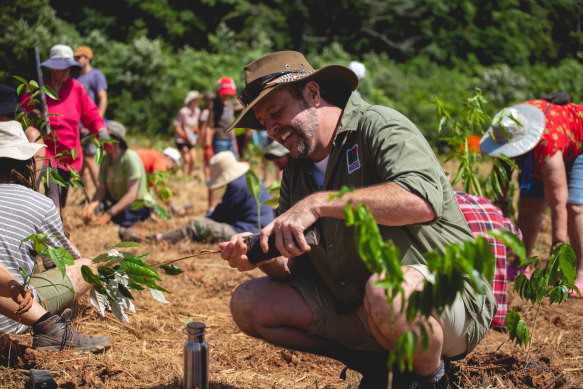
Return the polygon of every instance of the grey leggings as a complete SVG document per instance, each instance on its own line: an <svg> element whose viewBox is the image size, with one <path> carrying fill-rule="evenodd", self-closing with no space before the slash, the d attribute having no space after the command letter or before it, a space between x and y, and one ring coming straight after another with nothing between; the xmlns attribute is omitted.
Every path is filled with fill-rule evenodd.
<svg viewBox="0 0 583 389"><path fill-rule="evenodd" d="M214 242L227 241L238 232L233 229L232 226L226 223L221 223L205 217L198 217L179 227L162 233L161 239L173 243L175 243L185 239L189 239L193 241L205 241Z"/></svg>

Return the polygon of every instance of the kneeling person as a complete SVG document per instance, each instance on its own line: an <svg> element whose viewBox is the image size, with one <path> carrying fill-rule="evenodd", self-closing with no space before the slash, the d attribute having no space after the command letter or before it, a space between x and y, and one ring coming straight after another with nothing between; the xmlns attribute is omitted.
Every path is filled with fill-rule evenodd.
<svg viewBox="0 0 583 389"><path fill-rule="evenodd" d="M35 166L34 155L41 148L46 146L29 142L19 122L15 121L0 122L0 231L0 263L4 266L0 276L1 288L3 292L0 298L0 332L20 333L32 326L33 336L33 348L44 350L59 350L70 348L86 351L97 352L105 350L111 346L110 338L103 336L85 336L70 327L71 311L69 307L78 296L88 291L92 287L82 279L81 267L85 265L97 270L90 260L81 256L64 234L61 219L52 200L36 191ZM74 265L67 266L64 278L49 257L41 257L46 270L39 274L33 272L36 264L36 252L31 241L22 242L28 237L38 233L46 234L46 245L63 248L71 254L74 259ZM17 291L21 295L25 295L29 292L23 288L23 278L19 270L21 267L30 277L29 287L34 299L33 304L26 309L19 308L20 299L7 297L4 291L8 290Z"/></svg>
<svg viewBox="0 0 583 389"><path fill-rule="evenodd" d="M259 266L268 276L247 281L234 292L230 305L234 321L244 332L281 346L332 357L363 373L362 388L387 388L387 369L386 350L391 350L400 335L408 329L416 330L419 322L408 323L403 313L400 297L388 304L385 289L377 285L377 276L370 273L357 252L353 229L345 226L344 207L349 202L367 205L378 224L383 239L392 241L399 248L404 279L402 286L407 296L423 287L424 280L432 278L423 255L436 248L444 253L445 246L474 240L443 171L430 146L413 123L397 111L386 107L369 105L352 92L358 84L355 74L345 66L333 65L314 70L301 53L285 51L270 54L245 66L246 87L240 98L245 108L230 127L265 128L269 136L286 147L291 156L283 174L278 207L274 221L261 230L261 248L267 252L269 235L274 235L277 249L283 256ZM478 293L466 281L465 290L443 314L429 317L427 350L418 345L413 358L413 374L400 376L393 380L393 388L422 388L447 387L443 358L457 358L470 352L482 340L489 327L497 305L489 284L482 276L484 295ZM242 233L220 244L223 258L240 271L256 268L249 260ZM315 250L307 244L303 231L316 224L321 232L321 243ZM355 190L331 201L329 195L338 193L342 186L353 186Z"/></svg>
<svg viewBox="0 0 583 389"><path fill-rule="evenodd" d="M209 189L216 189L226 186L226 188L221 201L210 215L196 218L175 229L144 238L131 230L120 231L120 236L123 240L144 241L142 240L177 242L184 239L189 239L193 241L224 241L241 232L248 231L259 232L257 203L247 186L245 176L249 168L249 164L245 162L238 162L232 152L224 151L216 154L210 160L210 178L208 184ZM260 210L261 228L273 221L273 208L266 205L261 205ZM269 200L269 194L261 182L262 191L260 198L261 203Z"/></svg>

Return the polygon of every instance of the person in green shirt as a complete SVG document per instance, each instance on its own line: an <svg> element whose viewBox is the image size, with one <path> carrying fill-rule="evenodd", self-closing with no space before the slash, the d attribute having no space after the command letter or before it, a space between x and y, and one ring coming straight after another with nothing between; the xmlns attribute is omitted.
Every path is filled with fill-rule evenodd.
<svg viewBox="0 0 583 389"><path fill-rule="evenodd" d="M363 373L361 388L387 388L386 351L392 348L400 334L417 326L408 324L402 313L399 298L388 304L384 288L376 286L377 276L369 272L356 250L353 229L345 226L343 209L348 201L366 205L377 222L383 238L392 241L400 250L404 278L403 287L407 294L422 288L425 278L432 279L423 255L428 251L474 239L458 205L445 174L427 141L413 123L399 112L386 107L369 105L353 92L358 84L357 76L345 66L332 65L314 70L300 52L286 51L269 54L245 66L246 87L239 98L245 108L228 130L235 127L266 129L269 136L286 147L291 155L283 174L279 202L274 221L261 230L260 241L263 251L267 252L269 235L274 235L276 247L283 256L258 265L268 276L247 281L233 292L231 307L233 319L244 332L278 345L332 357ZM465 290L443 314L431 316L428 348L417 347L413 362L413 374L400 375L393 380L393 388L441 388L449 386L442 358L459 358L470 352L485 336L497 307L488 282L482 276L485 295L479 294L466 282ZM246 255L247 247L241 234L219 244L222 258L240 272L256 268ZM313 247L307 244L304 231L314 225L321 231L320 245ZM337 193L343 185L355 188L353 192L332 200L329 195Z"/></svg>
<svg viewBox="0 0 583 389"><path fill-rule="evenodd" d="M83 211L83 218L86 224L90 223L96 210L100 203L105 202L105 211L94 221L93 225L105 224L111 221L123 227L131 227L138 221L147 219L151 212L151 204L155 203L147 185L147 176L143 165L138 155L132 150L128 148L125 138L126 129L124 125L116 121L110 120L106 123L110 136L118 142L106 144L106 154L101 162L98 180L98 186L92 200ZM144 205L136 209L131 209L135 201L141 201Z"/></svg>

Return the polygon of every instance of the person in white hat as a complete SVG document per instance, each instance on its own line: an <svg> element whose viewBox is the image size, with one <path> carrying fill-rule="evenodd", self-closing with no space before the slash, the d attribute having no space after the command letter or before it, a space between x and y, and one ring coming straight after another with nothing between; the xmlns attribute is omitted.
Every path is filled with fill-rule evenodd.
<svg viewBox="0 0 583 389"><path fill-rule="evenodd" d="M269 250L269 239L273 234L276 248L283 256L258 266L268 276L247 281L233 293L230 306L234 321L244 332L281 346L307 351L334 358L363 373L361 388L386 388L388 373L386 352L409 327L401 310L400 297L387 304L386 289L376 284L380 276L372 273L359 256L352 227L345 226L345 208L348 202L367 206L376 221L383 241L391 240L400 252L400 269L404 280L400 285L407 294L422 288L425 281L434 279L423 255L430 250L444 251L447 245L473 241L474 237L462 215L452 189L439 162L425 138L412 122L400 113L387 107L369 105L353 93L359 83L356 74L346 66L330 65L315 70L302 54L294 51L284 51L269 54L245 66L245 88L239 98L245 108L228 129L235 127L265 129L270 137L287 148L290 155L282 180L276 219L261 231L260 241L263 252ZM463 295L458 292L450 312L429 317L428 348L417 347L412 361L413 373L399 376L393 380L393 387L405 388L448 387L443 357L460 357L471 351L483 338L489 327L496 308L496 302L488 280L480 275L477 288L464 282ZM243 271L257 268L249 260L244 236L240 234L221 244L222 255L231 267ZM313 226L320 231L322 245L308 246L304 232ZM343 186L352 186L355 190L331 201L331 195L338 194Z"/></svg>
<svg viewBox="0 0 583 389"><path fill-rule="evenodd" d="M583 176L583 105L570 103L570 97L564 92L555 92L540 99L528 101L504 109L495 116L491 126L481 140L480 147L482 152L495 157L502 155L515 159L521 170L519 177L520 190L518 224L523 234L528 258L532 255L540 228L543 211L549 206L551 213L552 238L551 252L563 243L569 242L575 252L577 259L575 286L583 293L583 216ZM573 289L570 296L579 297L581 296Z"/></svg>
<svg viewBox="0 0 583 389"><path fill-rule="evenodd" d="M47 145L46 156L51 162L51 166L57 166L57 171L63 181L68 182L71 178L70 168L80 172L83 161L83 153L81 145L79 126L80 121L91 133L107 139L107 129L96 105L79 82L71 77L71 69L79 69L80 65L74 60L73 51L70 46L58 44L52 47L50 51L50 58L40 64L45 71L45 84L51 87L57 94L58 100L53 99L47 94L46 98L50 127L52 134L45 134L44 141ZM67 198L69 186L62 187L55 182L50 174L49 179L44 185L46 195L51 198L58 208L65 206ZM31 95L26 93L21 102L22 107L29 112L37 108L30 100Z"/></svg>
<svg viewBox="0 0 583 389"><path fill-rule="evenodd" d="M0 122L0 232L0 263L5 271L0 271L0 332L21 333L29 327L33 330L32 348L58 351L67 348L96 352L104 351L112 345L107 336L85 336L70 327L71 310L67 308L80 295L90 290L91 284L86 283L81 275L81 266L88 266L97 272L96 265L92 264L91 259L82 257L63 232L61 219L53 202L47 197L36 191L35 164L33 157L37 151L46 146L29 142L19 122L15 121ZM33 241L26 239L34 234L44 234L46 238L45 245L65 250L71 257L71 262L66 265L66 271L64 276L48 256L42 256L43 265L47 270L39 274L34 272L37 257ZM24 289L21 268L30 278L30 283ZM30 304L30 292L34 301ZM11 298L5 292L10 292Z"/></svg>
<svg viewBox="0 0 583 389"><path fill-rule="evenodd" d="M196 164L197 157L196 148L197 141L200 135L199 123L201 111L199 107L201 96L198 91L193 90L188 92L184 100L184 106L178 112L173 122L175 130L174 135L175 144L181 155L184 161L183 168L184 176L189 177Z"/></svg>
<svg viewBox="0 0 583 389"><path fill-rule="evenodd" d="M176 148L168 147L161 152L153 149L142 149L134 150L140 159L144 167L146 174L150 174L157 171L162 172L166 171L171 172L181 166L181 154Z"/></svg>
<svg viewBox="0 0 583 389"><path fill-rule="evenodd" d="M289 150L282 145L278 141L273 141L265 150L263 157L267 160L272 162L278 169L277 174L277 179L281 181L282 177L283 171L288 162L289 154Z"/></svg>
<svg viewBox="0 0 583 389"><path fill-rule="evenodd" d="M354 72L358 79L359 86L364 79L366 75L366 68L364 64L360 62L356 61L351 61L348 66L348 68ZM359 91L355 90L353 93L357 94L359 97L361 96Z"/></svg>
<svg viewBox="0 0 583 389"><path fill-rule="evenodd" d="M215 242L230 239L233 235L245 231L259 231L257 205L255 200L246 183L246 174L249 169L249 163L237 161L233 153L229 151L223 151L213 156L210 161L211 176L207 185L211 189L218 189L222 187L226 187L222 198L210 215L196 218L175 229L145 237L138 234L133 231L126 229L120 233L121 239L141 242L145 240L158 242L163 241L174 243L187 239L194 241L208 241ZM262 204L269 199L269 193L261 182L262 192L260 196L261 205L260 210L260 222L262 227L270 223L273 219L273 208Z"/></svg>

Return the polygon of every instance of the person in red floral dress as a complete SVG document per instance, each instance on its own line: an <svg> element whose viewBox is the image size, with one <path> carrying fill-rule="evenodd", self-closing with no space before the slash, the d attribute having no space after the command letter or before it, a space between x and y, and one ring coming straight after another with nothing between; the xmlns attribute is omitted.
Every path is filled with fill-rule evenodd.
<svg viewBox="0 0 583 389"><path fill-rule="evenodd" d="M519 180L521 189L520 193L518 226L523 233L528 257L532 253L541 223L542 214L546 207L550 207L552 228L552 249L568 241L574 249L577 259L577 273L575 286L583 292L583 155L583 105L571 103L568 94L560 91L536 100L527 101L503 110L496 115L492 125L482 139L480 145L481 151L495 157L502 154L515 159L521 169ZM506 136L500 128L506 129ZM574 291L572 296L578 296Z"/></svg>

